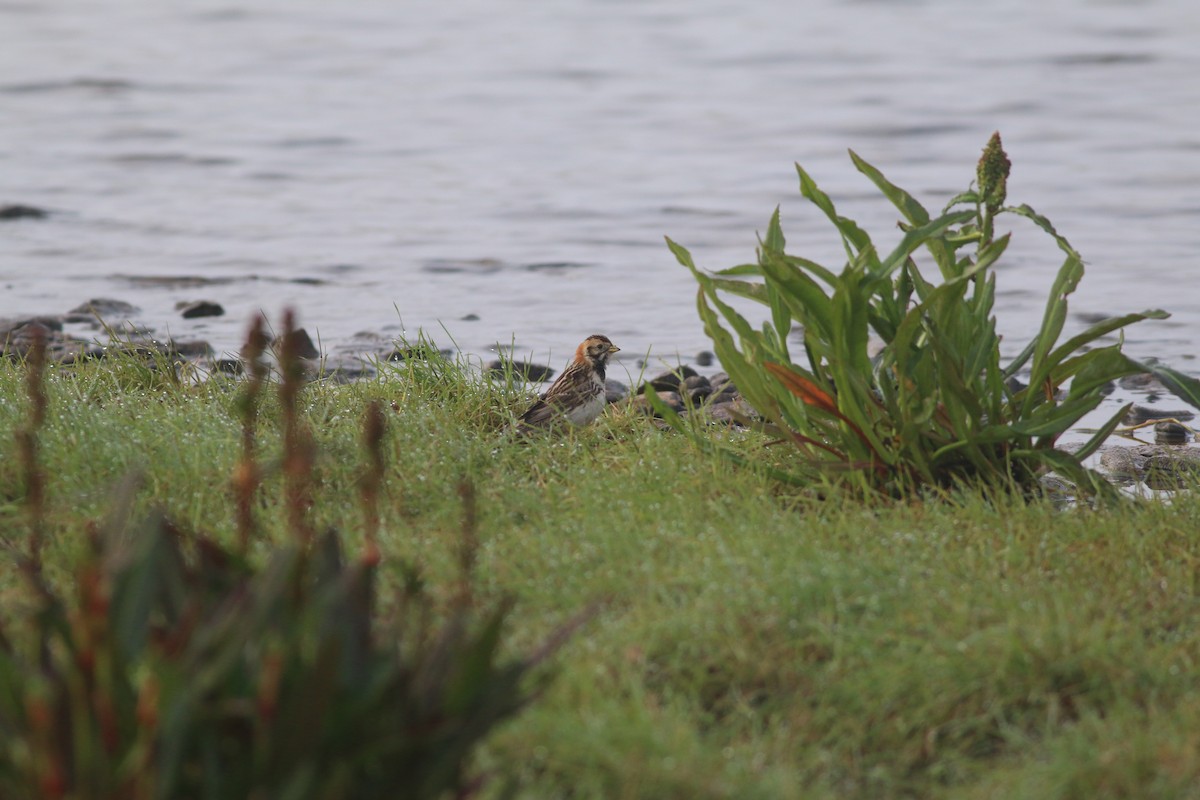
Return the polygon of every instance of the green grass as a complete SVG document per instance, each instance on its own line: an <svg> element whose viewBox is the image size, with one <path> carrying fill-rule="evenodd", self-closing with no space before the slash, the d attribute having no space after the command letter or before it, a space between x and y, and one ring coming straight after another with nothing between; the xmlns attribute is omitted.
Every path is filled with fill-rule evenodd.
<svg viewBox="0 0 1200 800"><path fill-rule="evenodd" d="M461 479L475 483L478 502L478 592L487 599L509 594L517 599L509 647L526 650L581 607L600 599L601 611L557 656L558 676L544 696L491 739L479 763L493 778L485 795L514 779L520 798L1200 797L1200 696L1194 691L1200 644L1197 632L1200 499L1185 492L1168 505L1132 501L1101 511L1057 511L1049 502L960 494L950 502L895 502L781 488L767 477L704 454L688 437L660 431L614 408L599 424L570 436L518 442L502 434L505 423L528 398L518 389L479 382L452 365L436 362L392 368L378 381L346 386L310 385L300 400L320 447L312 518L317 528L338 526L352 551L362 545L357 483L364 463L359 423L370 399L385 400L387 473L381 504L384 593L400 584L402 558L419 560L433 584L453 590L462 525ZM60 582L83 547L85 528L112 511L113 486L129 470L143 473L138 507L161 506L181 527L236 540L229 477L240 452L235 382L186 387L131 361L50 372L48 417L39 439L50 505L46 571ZM0 437L0 533L16 544L25 536L20 472L12 435ZM0 361L0 431L13 431L26 417L19 367ZM280 476L269 474L257 511L265 545L287 535ZM15 568L3 563L0 614L11 637L24 602ZM278 408L272 397L259 427L264 463L278 457ZM716 433L742 452L761 450L759 439ZM755 456L772 461L796 456L782 447Z"/></svg>

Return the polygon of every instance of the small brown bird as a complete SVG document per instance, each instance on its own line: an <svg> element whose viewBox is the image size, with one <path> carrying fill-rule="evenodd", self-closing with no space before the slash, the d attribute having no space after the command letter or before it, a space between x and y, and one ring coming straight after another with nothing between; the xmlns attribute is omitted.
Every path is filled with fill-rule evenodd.
<svg viewBox="0 0 1200 800"><path fill-rule="evenodd" d="M520 417L517 427L517 433L527 434L536 430L549 428L564 422L576 426L587 425L600 415L605 405L605 371L609 355L620 351L605 335L591 335L578 346L573 360L535 404Z"/></svg>

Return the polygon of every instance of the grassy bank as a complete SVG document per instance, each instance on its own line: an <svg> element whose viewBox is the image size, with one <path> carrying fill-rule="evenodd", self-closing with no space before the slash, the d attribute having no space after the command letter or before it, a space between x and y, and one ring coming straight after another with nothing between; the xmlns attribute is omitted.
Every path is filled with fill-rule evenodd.
<svg viewBox="0 0 1200 800"><path fill-rule="evenodd" d="M645 420L613 408L599 424L571 436L515 443L501 429L527 398L520 390L481 383L450 364L417 362L387 370L379 381L346 386L309 385L300 400L319 446L312 522L344 530L351 551L362 546L357 484L362 470L361 418L368 401L380 398L388 411L381 519L384 592L400 583L403 559L420 561L434 586L454 586L463 521L462 480L475 485L480 597L515 596L511 648L528 648L577 610L599 599L602 611L558 654L558 677L541 699L494 736L479 759L494 792L510 779L526 798L877 797L1174 797L1200 795L1200 698L1196 686L1200 498L1187 493L1168 505L1130 502L1105 511L1056 511L1050 503L960 495L954 503L866 501L802 493L700 453L686 437L653 429ZM113 486L131 470L143 475L138 507L160 506L181 527L233 542L236 531L229 481L240 449L235 382L184 386L130 359L51 372L48 415L39 439L50 507L46 561L50 580L65 580L90 522L111 513ZM12 542L24 536L20 471L11 434L0 438L0 528ZM286 536L280 475L268 474L257 513L263 532L256 551ZM22 372L0 362L0 431L11 432L25 419ZM278 458L281 421L272 398L259 425L263 462ZM1 578L7 627L22 608L24 589L7 560ZM761 442L736 438L733 447L757 451Z"/></svg>

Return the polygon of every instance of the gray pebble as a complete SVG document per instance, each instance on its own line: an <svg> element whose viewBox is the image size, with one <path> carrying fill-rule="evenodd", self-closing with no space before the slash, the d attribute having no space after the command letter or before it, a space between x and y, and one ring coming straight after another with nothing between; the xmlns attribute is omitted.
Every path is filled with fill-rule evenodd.
<svg viewBox="0 0 1200 800"><path fill-rule="evenodd" d="M1172 418L1185 421L1193 419L1194 415L1191 411L1184 409L1160 409L1134 404L1125 416L1125 423L1130 424L1139 424L1146 421Z"/></svg>
<svg viewBox="0 0 1200 800"><path fill-rule="evenodd" d="M180 311L183 318L187 319L222 316L226 313L224 309L220 304L210 301L195 301L176 304L176 310Z"/></svg>
<svg viewBox="0 0 1200 800"><path fill-rule="evenodd" d="M1156 443L1161 444L1184 444L1189 440L1190 436L1189 430L1183 425L1173 421L1161 421L1154 425Z"/></svg>
<svg viewBox="0 0 1200 800"><path fill-rule="evenodd" d="M610 404L622 401L629 396L629 390L628 386L621 382L610 378L605 381L606 403Z"/></svg>
<svg viewBox="0 0 1200 800"><path fill-rule="evenodd" d="M501 358L489 362L484 369L485 374L494 377L504 377L507 372L511 372L515 376L534 383L547 381L555 374L555 370L549 366L520 361L516 361L506 358Z"/></svg>

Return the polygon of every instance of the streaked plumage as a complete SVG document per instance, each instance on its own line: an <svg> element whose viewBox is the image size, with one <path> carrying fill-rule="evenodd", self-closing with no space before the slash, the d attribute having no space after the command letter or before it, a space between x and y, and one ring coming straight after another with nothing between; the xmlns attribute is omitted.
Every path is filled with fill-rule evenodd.
<svg viewBox="0 0 1200 800"><path fill-rule="evenodd" d="M577 426L587 425L599 416L605 405L605 371L609 356L619 350L605 335L591 335L578 346L573 360L535 404L521 416L516 430L523 434L565 423Z"/></svg>

